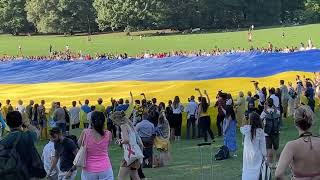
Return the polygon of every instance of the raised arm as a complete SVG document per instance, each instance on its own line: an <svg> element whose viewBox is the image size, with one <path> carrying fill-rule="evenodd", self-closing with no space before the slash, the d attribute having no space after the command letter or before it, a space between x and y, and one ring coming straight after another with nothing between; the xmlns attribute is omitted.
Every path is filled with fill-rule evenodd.
<svg viewBox="0 0 320 180"><path fill-rule="evenodd" d="M205 94L209 105L210 107L211 102L208 94L206 90L204 90L204 94Z"/></svg>
<svg viewBox="0 0 320 180"><path fill-rule="evenodd" d="M133 97L133 95L131 91L130 92L130 105L132 105L134 100Z"/></svg>
<svg viewBox="0 0 320 180"><path fill-rule="evenodd" d="M312 79L308 79L310 81L308 82L312 82L311 83L314 88L315 86L316 88L315 83Z"/></svg>
<svg viewBox="0 0 320 180"><path fill-rule="evenodd" d="M146 101L146 97L145 93L141 93L141 94Z"/></svg>
<svg viewBox="0 0 320 180"><path fill-rule="evenodd" d="M195 92L196 91L199 93L200 97L204 97L203 96L199 88L195 88Z"/></svg>

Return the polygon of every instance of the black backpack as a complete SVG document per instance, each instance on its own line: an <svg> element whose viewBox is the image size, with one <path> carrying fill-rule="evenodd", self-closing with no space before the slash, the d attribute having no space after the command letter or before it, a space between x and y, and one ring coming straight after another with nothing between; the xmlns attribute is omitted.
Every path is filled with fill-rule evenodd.
<svg viewBox="0 0 320 180"><path fill-rule="evenodd" d="M14 142L12 147L10 147L0 146L0 174L1 180L13 180L11 179L18 180L25 180L29 179L29 176L27 167L22 161L19 154L16 149L16 146L18 142L19 142L21 137L21 133L20 132L17 138Z"/></svg>
<svg viewBox="0 0 320 180"><path fill-rule="evenodd" d="M215 160L224 160L229 158L229 150L227 146L222 146L218 152L215 156Z"/></svg>
<svg viewBox="0 0 320 180"><path fill-rule="evenodd" d="M279 134L280 130L280 115L277 114L277 110L275 108L272 112L264 111L266 113L265 120L265 126L264 130L266 134L271 135L275 135Z"/></svg>

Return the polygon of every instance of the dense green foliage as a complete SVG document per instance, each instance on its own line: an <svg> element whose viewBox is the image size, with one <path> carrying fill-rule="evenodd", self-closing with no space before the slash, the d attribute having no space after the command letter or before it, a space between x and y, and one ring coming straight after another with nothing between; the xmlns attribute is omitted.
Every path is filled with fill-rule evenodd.
<svg viewBox="0 0 320 180"><path fill-rule="evenodd" d="M315 23L320 21L320 0L110 0L52 0L48 1L42 0L0 0L0 29L4 32L15 34L22 32L63 33L97 31L124 30L129 32L137 30L167 28L182 30L193 28L218 29L246 27L251 25L260 26L300 23Z"/></svg>

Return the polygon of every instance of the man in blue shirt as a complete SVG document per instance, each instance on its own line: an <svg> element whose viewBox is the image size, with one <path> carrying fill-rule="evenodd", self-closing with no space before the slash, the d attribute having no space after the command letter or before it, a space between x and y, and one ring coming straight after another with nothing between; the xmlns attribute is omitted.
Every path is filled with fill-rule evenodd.
<svg viewBox="0 0 320 180"><path fill-rule="evenodd" d="M85 104L81 106L81 110L82 110L87 114L92 111L91 110L91 109L89 105L89 101L87 98L85 101ZM81 104L81 102L78 103Z"/></svg>
<svg viewBox="0 0 320 180"><path fill-rule="evenodd" d="M136 130L139 135L140 136L144 146L143 152L144 158L144 167L151 168L152 168L153 158L153 146L155 130L153 123L151 123L148 119L149 115L148 112L144 112L142 118L143 120L139 123L136 126Z"/></svg>
<svg viewBox="0 0 320 180"><path fill-rule="evenodd" d="M126 111L128 109L129 105L130 104L125 103L127 104L124 104L124 100L121 98L120 100L119 98L118 105L116 108L116 111Z"/></svg>

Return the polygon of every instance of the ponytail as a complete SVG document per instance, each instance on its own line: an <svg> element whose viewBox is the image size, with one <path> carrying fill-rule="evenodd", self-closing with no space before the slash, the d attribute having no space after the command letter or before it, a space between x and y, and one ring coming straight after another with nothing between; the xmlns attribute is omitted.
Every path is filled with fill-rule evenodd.
<svg viewBox="0 0 320 180"><path fill-rule="evenodd" d="M102 112L98 112L96 111L92 113L92 118L91 116L92 121L91 124L92 122L92 127L102 136L104 136L105 133L104 132L105 117L103 113Z"/></svg>

